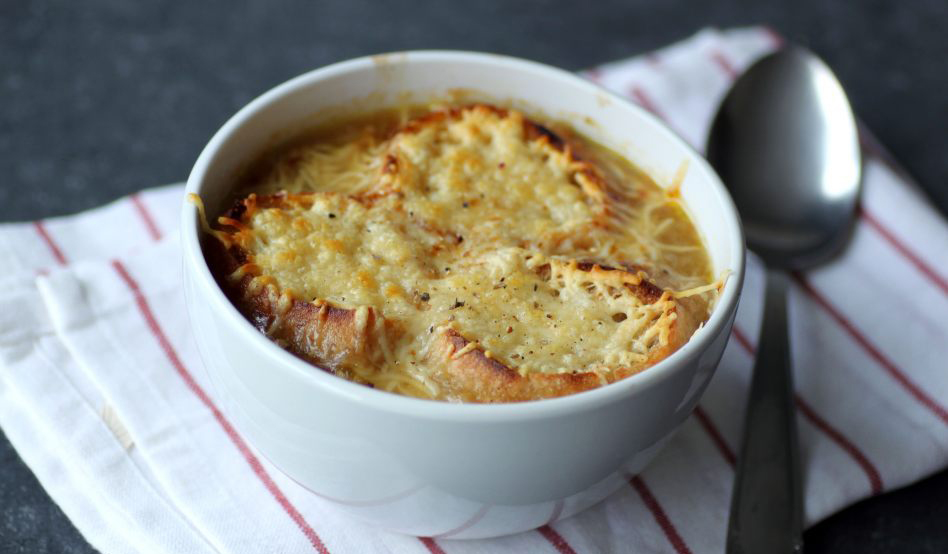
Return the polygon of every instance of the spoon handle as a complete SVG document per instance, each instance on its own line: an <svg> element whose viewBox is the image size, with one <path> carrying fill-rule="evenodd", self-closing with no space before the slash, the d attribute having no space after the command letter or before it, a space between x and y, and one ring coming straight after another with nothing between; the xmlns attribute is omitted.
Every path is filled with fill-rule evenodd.
<svg viewBox="0 0 948 554"><path fill-rule="evenodd" d="M802 501L787 318L787 293L790 278L783 272L768 268L764 317L745 417L744 436L735 477L727 541L727 554L777 554L802 552Z"/></svg>

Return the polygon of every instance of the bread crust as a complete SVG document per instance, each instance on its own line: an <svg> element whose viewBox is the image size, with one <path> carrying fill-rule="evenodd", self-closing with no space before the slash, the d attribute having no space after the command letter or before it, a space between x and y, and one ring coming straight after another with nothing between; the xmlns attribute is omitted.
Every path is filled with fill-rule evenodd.
<svg viewBox="0 0 948 554"><path fill-rule="evenodd" d="M676 314L667 345L654 351L646 362L636 368L617 367L606 373L576 370L559 373L520 373L492 356L481 347L451 328L440 329L429 351L430 366L435 369L433 378L454 395L468 402L518 402L541 398L554 398L593 389L638 373L662 360L688 341L701 322L692 299L684 298L676 301L673 310ZM592 274L617 272L630 276L625 286L644 303L651 304L665 299L667 293L649 280L620 269L600 266L591 262L578 262L578 269Z"/></svg>
<svg viewBox="0 0 948 554"><path fill-rule="evenodd" d="M286 349L323 370L352 379L356 376L351 370L354 364L378 364L381 360L380 344L393 340L400 335L399 328L383 318L374 307L365 307L364 321L359 321L357 310L338 307L326 302L308 302L281 291L275 282L255 286L254 279L261 275L252 269L252 258L247 251L234 243L229 247L221 241L209 241L204 248L219 284L233 304L257 329ZM251 270L238 274L249 266Z"/></svg>

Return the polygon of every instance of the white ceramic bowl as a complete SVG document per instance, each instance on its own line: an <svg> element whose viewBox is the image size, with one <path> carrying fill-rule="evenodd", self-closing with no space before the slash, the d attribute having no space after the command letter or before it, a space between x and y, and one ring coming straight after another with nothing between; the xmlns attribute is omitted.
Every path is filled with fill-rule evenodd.
<svg viewBox="0 0 948 554"><path fill-rule="evenodd" d="M217 132L196 161L186 189L202 197L210 214L219 213L236 172L276 139L341 109L378 107L412 98L419 101L446 95L450 89L472 89L491 99L570 122L576 129L626 156L666 187L685 164L680 193L706 242L716 271L729 269L732 274L708 323L678 352L644 372L602 388L562 398L506 405L455 404L409 398L364 387L326 373L285 352L252 327L218 289L202 254L197 209L186 203L182 214L182 233L187 301L191 322L218 401L239 430L267 459L297 482L359 518L388 529L416 535L461 538L489 537L525 531L576 513L606 498L646 465L692 411L722 355L735 313L744 270L744 241L734 205L716 175L699 155L649 113L570 73L533 62L487 54L443 51L420 51L356 59L312 71L270 90L239 111Z"/></svg>

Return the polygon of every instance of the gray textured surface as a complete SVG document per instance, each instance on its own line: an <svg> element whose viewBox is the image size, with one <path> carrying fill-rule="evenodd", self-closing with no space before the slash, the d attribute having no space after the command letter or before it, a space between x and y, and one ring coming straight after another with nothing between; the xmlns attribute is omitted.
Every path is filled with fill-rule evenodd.
<svg viewBox="0 0 948 554"><path fill-rule="evenodd" d="M414 48L458 48L501 52L577 69L664 45L707 25L728 26L765 22L821 54L839 74L862 118L918 179L944 212L948 207L948 133L943 132L948 116L948 45L943 30L948 24L948 2L941 0L861 2L857 10L844 3L810 0L778 3L609 0L594 5L575 1L379 2L356 0L334 3L282 0L258 3L97 0L88 2L8 1L0 5L0 221L37 218L83 210L143 187L184 179L203 144L224 120L248 100L277 83L319 65L367 53ZM808 532L809 552L948 553L948 472L908 489L876 498L844 511ZM5 440L0 438L0 552L86 552L90 550L32 477Z"/></svg>

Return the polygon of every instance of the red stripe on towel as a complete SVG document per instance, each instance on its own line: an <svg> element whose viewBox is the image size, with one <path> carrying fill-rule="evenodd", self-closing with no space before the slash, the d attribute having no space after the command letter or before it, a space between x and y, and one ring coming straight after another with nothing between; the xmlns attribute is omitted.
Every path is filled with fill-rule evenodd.
<svg viewBox="0 0 948 554"><path fill-rule="evenodd" d="M859 213L862 219L879 234L896 250L910 262L920 272L939 288L944 293L948 296L948 281L938 273L915 253L903 242L884 226L873 214L866 210L865 206L859 206Z"/></svg>
<svg viewBox="0 0 948 554"><path fill-rule="evenodd" d="M732 325L732 335L738 342L746 352L752 356L756 356L756 347L752 344L748 338L736 325Z"/></svg>
<svg viewBox="0 0 948 554"><path fill-rule="evenodd" d="M640 476L635 476L629 480L630 484L636 491L657 522L671 544L677 554L691 554L691 551L684 541L660 504Z"/></svg>
<svg viewBox="0 0 948 554"><path fill-rule="evenodd" d="M948 410L933 399L919 386L912 381L908 376L876 347L855 326L851 321L847 318L806 280L800 273L794 273L793 277L803 290L835 320L851 337L858 344L897 382L914 398L923 406L929 410L944 423L948 425Z"/></svg>
<svg viewBox="0 0 948 554"><path fill-rule="evenodd" d="M329 552L317 534L279 488L242 438L197 382L182 362L159 324L148 302L136 281L119 260L113 260L112 264L114 269L132 293L139 309L149 329L175 370L184 381L188 388L212 414L227 436L250 466L253 472L294 523L299 527L316 551L325 554Z"/></svg>
<svg viewBox="0 0 948 554"><path fill-rule="evenodd" d="M575 551L562 536L549 525L545 525L537 529L540 534L549 541L554 548L561 554L576 554Z"/></svg>
<svg viewBox="0 0 948 554"><path fill-rule="evenodd" d="M150 237L155 241L161 240L161 233L143 201L138 193L133 193L129 198L143 224L148 232Z"/></svg>
<svg viewBox="0 0 948 554"><path fill-rule="evenodd" d="M646 92L641 87L634 85L629 89L628 93L634 101L660 119L668 123L668 119L661 111Z"/></svg>
<svg viewBox="0 0 948 554"><path fill-rule="evenodd" d="M823 432L860 465L869 480L873 495L883 492L883 483L880 473L862 452L850 441L815 412L811 406L799 395L795 395L795 402L797 407L804 416L808 418L815 427Z"/></svg>
<svg viewBox="0 0 948 554"><path fill-rule="evenodd" d="M720 50L715 49L710 54L712 60L722 71L729 79L733 80L738 76L738 72L734 65L730 61Z"/></svg>
<svg viewBox="0 0 948 554"><path fill-rule="evenodd" d="M828 421L824 419L799 395L795 393L794 398L796 406L815 428L822 432L835 443L857 463L867 476L873 494L881 493L884 487L879 471L863 452L839 430L832 426ZM735 326L731 329L733 335L741 346L752 356L756 354L756 349L742 331Z"/></svg>
<svg viewBox="0 0 948 554"><path fill-rule="evenodd" d="M736 462L736 456L727 443L722 435L708 415L701 406L696 406L694 413L698 421L705 430L712 440L725 460L733 467Z"/></svg>
<svg viewBox="0 0 948 554"><path fill-rule="evenodd" d="M60 249L50 236L42 221L35 221L33 224L35 230L46 245L54 258L58 264L63 266L67 265L67 261L64 255Z"/></svg>
<svg viewBox="0 0 948 554"><path fill-rule="evenodd" d="M661 120L670 129L689 145L691 144L679 130L673 126L672 122L668 118L658 107L649 94L643 89L637 85L633 85L628 89L627 94L639 105ZM700 150L700 146L692 145L692 146Z"/></svg>
<svg viewBox="0 0 948 554"><path fill-rule="evenodd" d="M430 537L419 537L419 539L422 543L428 550L432 554L445 554L444 550Z"/></svg>

